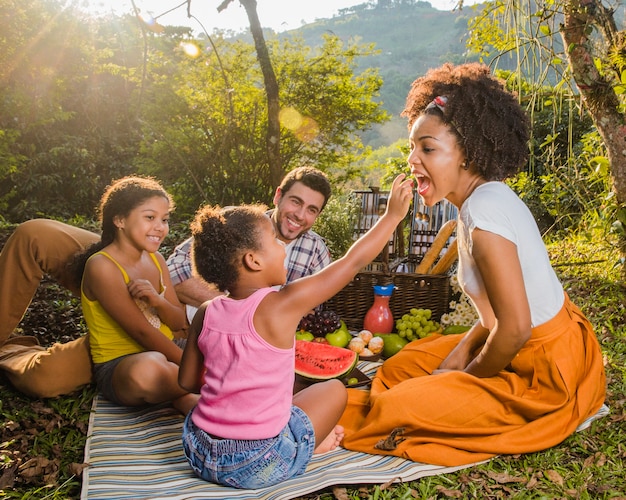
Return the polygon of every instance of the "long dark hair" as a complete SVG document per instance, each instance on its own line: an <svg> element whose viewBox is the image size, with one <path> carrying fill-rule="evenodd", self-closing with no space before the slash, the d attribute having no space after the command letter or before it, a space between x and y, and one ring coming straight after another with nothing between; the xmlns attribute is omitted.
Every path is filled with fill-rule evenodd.
<svg viewBox="0 0 626 500"><path fill-rule="evenodd" d="M114 241L117 230L113 220L117 217L126 217L136 207L142 204L145 200L157 196L167 199L170 206L170 211L174 211L174 201L159 181L151 177L135 176L127 176L112 182L106 189L101 198L98 209L98 217L101 227L101 239L83 251L75 255L69 264L71 276L75 286L79 288L87 261L89 257Z"/></svg>

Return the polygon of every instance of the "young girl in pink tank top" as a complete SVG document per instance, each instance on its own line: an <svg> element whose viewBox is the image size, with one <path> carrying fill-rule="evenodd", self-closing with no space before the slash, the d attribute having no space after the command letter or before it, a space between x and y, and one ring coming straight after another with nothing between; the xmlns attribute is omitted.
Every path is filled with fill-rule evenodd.
<svg viewBox="0 0 626 500"><path fill-rule="evenodd" d="M192 321L179 373L179 384L188 391L201 394L198 404L185 420L183 442L186 455L195 473L207 481L239 488L259 488L273 485L303 473L313 453L322 453L337 448L343 437L343 427L336 425L348 400L344 384L336 379L314 384L293 395L295 332L302 316L340 291L366 265L380 253L398 224L407 213L412 197L412 182L401 175L394 180L387 210L374 227L352 246L345 256L315 274L286 284L285 249L263 207L248 205L223 209L204 206L198 213L192 225L194 271L205 280L214 284L226 294L203 304Z"/></svg>

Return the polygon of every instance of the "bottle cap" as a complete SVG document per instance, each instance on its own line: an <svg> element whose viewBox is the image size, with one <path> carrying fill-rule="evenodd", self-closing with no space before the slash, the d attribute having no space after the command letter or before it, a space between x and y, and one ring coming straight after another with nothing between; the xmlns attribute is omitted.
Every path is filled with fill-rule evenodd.
<svg viewBox="0 0 626 500"><path fill-rule="evenodd" d="M387 296L391 296L396 287L395 285L383 285L385 286L378 285L374 285L373 288L374 288L374 292L376 295Z"/></svg>

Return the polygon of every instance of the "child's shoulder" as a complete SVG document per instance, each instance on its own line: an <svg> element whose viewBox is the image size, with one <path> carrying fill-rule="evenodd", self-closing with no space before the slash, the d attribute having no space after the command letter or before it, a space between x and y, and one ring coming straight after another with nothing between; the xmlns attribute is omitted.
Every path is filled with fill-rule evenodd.
<svg viewBox="0 0 626 500"><path fill-rule="evenodd" d="M113 265L117 262L111 255L104 250L100 250L92 254L87 260L86 266L102 265L101 264Z"/></svg>
<svg viewBox="0 0 626 500"><path fill-rule="evenodd" d="M93 276L97 274L98 278L101 279L109 278L113 275L117 275L117 273L111 273L115 269L119 269L123 276L126 272L122 265L110 254L103 250L101 250L90 256L85 265L85 272L89 275Z"/></svg>

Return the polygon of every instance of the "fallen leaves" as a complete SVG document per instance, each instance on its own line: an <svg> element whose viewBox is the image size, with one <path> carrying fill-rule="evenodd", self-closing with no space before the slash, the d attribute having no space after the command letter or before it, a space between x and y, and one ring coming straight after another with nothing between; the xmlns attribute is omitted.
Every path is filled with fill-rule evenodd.
<svg viewBox="0 0 626 500"><path fill-rule="evenodd" d="M556 471L552 469L551 469L544 471L544 476L549 480L554 483L560 485L558 486L563 486L564 484L564 480L562 476Z"/></svg>
<svg viewBox="0 0 626 500"><path fill-rule="evenodd" d="M15 473L18 466L13 463L3 468L2 473L0 476L0 490L2 490L13 487L15 482ZM5 457L0 455L0 458L4 459Z"/></svg>
<svg viewBox="0 0 626 500"><path fill-rule="evenodd" d="M90 399L77 393L71 405L63 407L61 400L33 400L17 393L15 398L3 398L2 405L3 415L10 415L0 426L0 490L20 490L27 486L32 487L53 488L65 482L70 477L79 477L88 464L78 463L67 463L67 452L83 454L88 425L76 417L78 406L76 402L81 401L83 411L88 411Z"/></svg>
<svg viewBox="0 0 626 500"><path fill-rule="evenodd" d="M69 464L68 469L72 475L79 477L81 477L84 469L89 467L90 464L86 463L73 463Z"/></svg>
<svg viewBox="0 0 626 500"><path fill-rule="evenodd" d="M28 482L32 482L34 478L42 477L44 483L48 484L55 483L57 479L60 466L59 460L50 460L42 456L38 456L30 459L20 465L18 469L20 476Z"/></svg>
<svg viewBox="0 0 626 500"><path fill-rule="evenodd" d="M511 483L517 483L526 482L527 480L521 477L513 476L507 473L497 473L489 471L487 473L488 477L489 477L498 483L502 484Z"/></svg>
<svg viewBox="0 0 626 500"><path fill-rule="evenodd" d="M350 500L350 498L347 492L347 488L335 486L332 489L333 494L336 500Z"/></svg>

